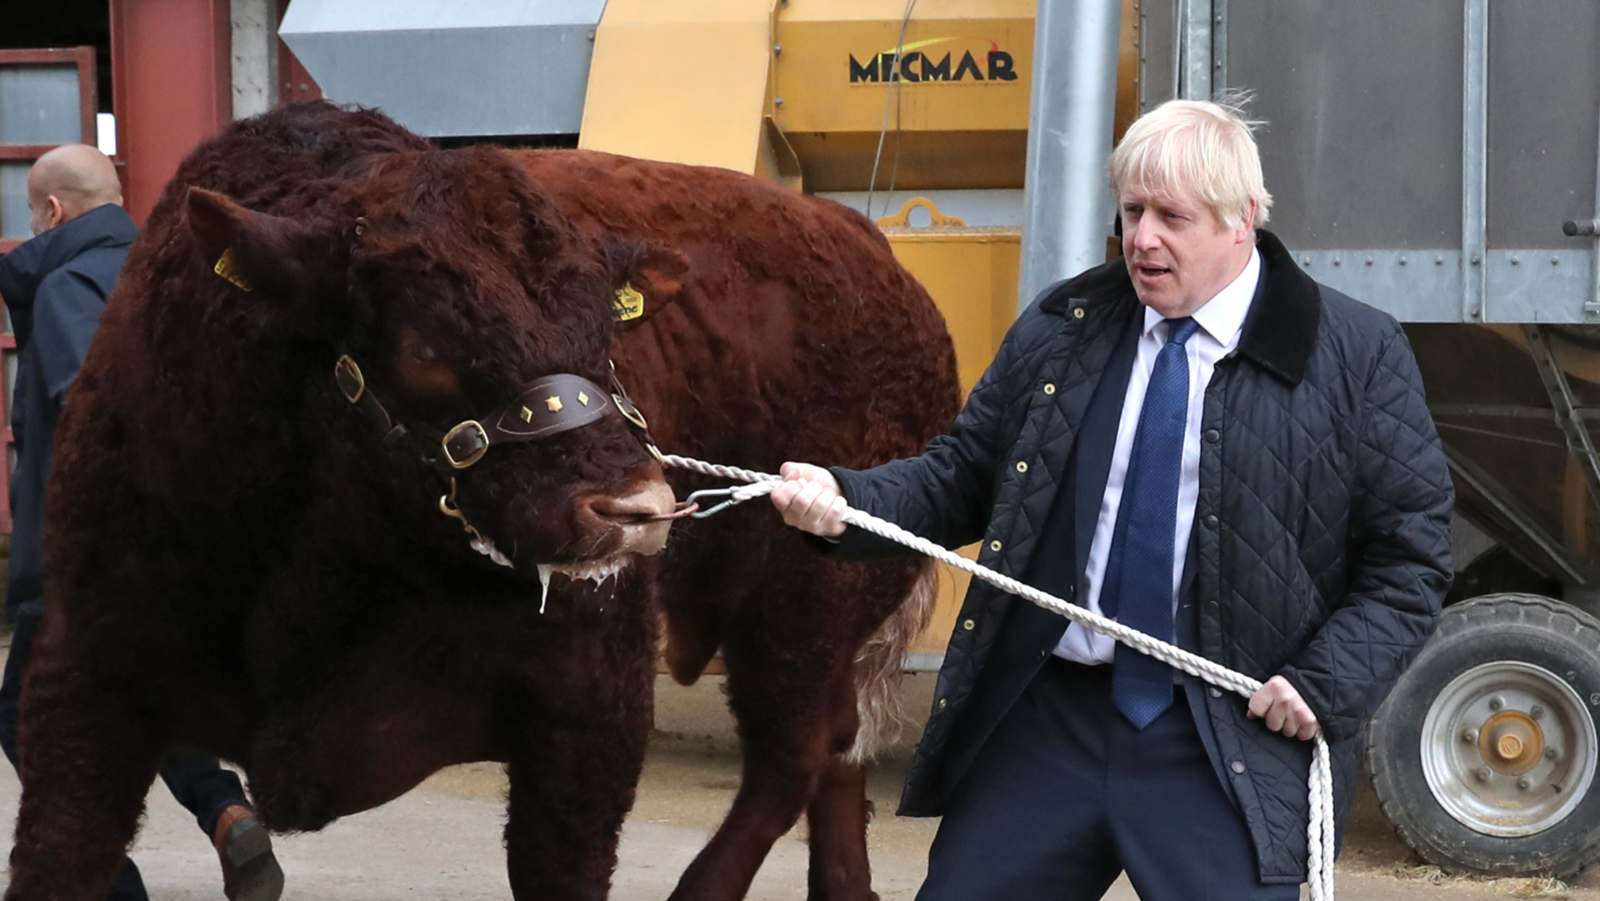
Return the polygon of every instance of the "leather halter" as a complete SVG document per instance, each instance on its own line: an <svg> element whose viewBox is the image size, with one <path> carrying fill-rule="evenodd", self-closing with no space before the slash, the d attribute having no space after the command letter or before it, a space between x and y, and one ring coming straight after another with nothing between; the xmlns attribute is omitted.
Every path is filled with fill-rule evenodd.
<svg viewBox="0 0 1600 901"><path fill-rule="evenodd" d="M481 461L491 446L536 441L595 423L613 409L630 424L648 451L659 460L661 455L648 433L646 421L628 397L611 365L612 392L606 391L587 378L569 373L547 375L531 383L515 400L482 417L465 419L443 433L423 425L398 423L368 385L358 364L348 355L340 355L334 367L334 381L346 401L363 410L382 432L384 445L392 445L413 433L425 444L422 460L449 478Z"/></svg>
<svg viewBox="0 0 1600 901"><path fill-rule="evenodd" d="M456 474L480 462L492 445L531 442L593 424L613 409L628 422L646 449L659 463L665 461L648 431L646 420L630 399L617 376L614 362L609 361L611 392L576 374L558 373L542 377L525 388L515 400L478 419L464 419L443 433L422 424L406 425L397 421L367 384L358 363L346 353L335 360L334 383L348 403L361 409L380 429L384 446L391 447L414 433L422 443L421 460L439 473L446 483L446 492L439 497L439 511L460 522L474 548L488 555L493 546L456 504ZM681 505L671 513L643 518L639 521L670 520L693 513L696 505ZM352 230L352 242L358 245L370 225L365 217L355 218Z"/></svg>

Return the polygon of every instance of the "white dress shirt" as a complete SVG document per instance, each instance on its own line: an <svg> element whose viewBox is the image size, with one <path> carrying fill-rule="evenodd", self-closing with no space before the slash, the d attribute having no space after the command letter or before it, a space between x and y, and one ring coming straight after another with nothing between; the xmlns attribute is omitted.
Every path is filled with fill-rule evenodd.
<svg viewBox="0 0 1600 901"><path fill-rule="evenodd" d="M1199 466L1203 399L1217 362L1237 347L1244 321L1250 307L1260 273L1260 255L1254 250L1241 273L1191 316L1200 326L1185 346L1189 370L1189 394L1175 522L1173 566L1173 607L1175 613L1199 488ZM1100 614L1100 597L1131 451L1148 383L1158 354L1167 341L1168 327L1162 315L1145 307L1143 326L1125 395L1106 486L1086 564L1080 605ZM1113 661L1115 640L1072 622L1054 651L1057 656L1080 663L1107 664Z"/></svg>

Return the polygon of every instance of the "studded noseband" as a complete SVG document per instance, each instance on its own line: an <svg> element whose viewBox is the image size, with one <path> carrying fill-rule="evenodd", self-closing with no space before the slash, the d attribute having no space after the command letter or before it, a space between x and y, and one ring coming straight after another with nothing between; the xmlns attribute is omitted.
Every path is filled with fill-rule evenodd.
<svg viewBox="0 0 1600 901"><path fill-rule="evenodd" d="M492 446L536 441L595 423L613 409L629 423L652 456L660 459L659 451L648 434L646 421L630 400L611 366L612 389L609 393L587 378L569 373L552 374L535 380L513 401L482 417L464 419L444 432L422 425L399 424L367 384L358 364L348 355L340 355L334 367L334 381L347 402L363 410L379 427L386 445L392 445L411 435L419 437L425 448L421 458L448 478L480 462Z"/></svg>

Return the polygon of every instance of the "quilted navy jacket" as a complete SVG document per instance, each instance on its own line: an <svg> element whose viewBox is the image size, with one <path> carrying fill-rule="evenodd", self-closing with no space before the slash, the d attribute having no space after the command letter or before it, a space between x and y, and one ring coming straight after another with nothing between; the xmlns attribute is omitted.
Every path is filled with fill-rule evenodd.
<svg viewBox="0 0 1600 901"><path fill-rule="evenodd" d="M1257 679L1285 675L1313 709L1331 745L1340 828L1353 791L1362 727L1435 627L1451 575L1449 526L1453 489L1410 346L1395 319L1315 282L1299 269L1275 235L1258 233L1263 273L1237 349L1218 364L1204 398L1199 494L1191 549L1198 653ZM850 503L951 548L982 540L981 563L1022 579L1035 553L1060 553L1037 545L1094 388L1124 323L1139 302L1120 259L1058 284L1019 317L949 433L935 439L922 456L862 471L834 470ZM1206 703L1215 743L1255 844L1264 882L1300 881L1305 875L1310 743L1284 738L1247 719L1242 697L1209 693ZM976 580L964 601L937 684L935 704L907 780L901 814L938 815L952 780L950 746L1013 598ZM842 556L873 556L886 550L879 540L852 528L835 550Z"/></svg>

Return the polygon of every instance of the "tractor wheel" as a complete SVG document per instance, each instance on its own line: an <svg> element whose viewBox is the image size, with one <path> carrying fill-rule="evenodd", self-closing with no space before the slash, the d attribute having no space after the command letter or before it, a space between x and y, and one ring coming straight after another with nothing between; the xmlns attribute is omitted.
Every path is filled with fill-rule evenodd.
<svg viewBox="0 0 1600 901"><path fill-rule="evenodd" d="M1438 630L1374 717L1367 734L1367 764L1383 811L1402 839L1429 862L1454 872L1573 875L1600 856L1600 789L1595 779L1600 750L1595 723L1600 706L1600 621L1570 606L1536 595L1507 593L1480 597L1446 608Z"/></svg>

